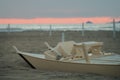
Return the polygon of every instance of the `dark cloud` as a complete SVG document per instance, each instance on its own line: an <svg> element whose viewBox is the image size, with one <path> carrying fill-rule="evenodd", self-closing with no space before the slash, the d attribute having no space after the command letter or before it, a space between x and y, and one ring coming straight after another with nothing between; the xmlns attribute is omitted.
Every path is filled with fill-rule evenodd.
<svg viewBox="0 0 120 80"><path fill-rule="evenodd" d="M120 16L120 9L119 11L120 4L119 6L120 0L0 0L0 18L28 18L45 17L86 17L107 16L115 17Z"/></svg>

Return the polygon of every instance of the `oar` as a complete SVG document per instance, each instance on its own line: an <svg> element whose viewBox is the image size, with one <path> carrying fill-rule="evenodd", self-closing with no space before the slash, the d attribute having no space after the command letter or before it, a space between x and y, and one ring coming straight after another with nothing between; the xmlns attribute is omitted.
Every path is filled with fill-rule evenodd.
<svg viewBox="0 0 120 80"><path fill-rule="evenodd" d="M48 48L49 49L52 51L54 51L57 55L57 59L60 59L62 55L61 56L61 52L60 54L56 49L51 47L46 41L45 44Z"/></svg>

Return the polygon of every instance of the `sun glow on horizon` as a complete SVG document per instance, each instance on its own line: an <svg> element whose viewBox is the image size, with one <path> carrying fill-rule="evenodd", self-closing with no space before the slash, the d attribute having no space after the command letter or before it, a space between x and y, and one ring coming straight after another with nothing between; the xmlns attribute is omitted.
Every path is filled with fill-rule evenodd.
<svg viewBox="0 0 120 80"><path fill-rule="evenodd" d="M111 17L94 17L86 18L80 17L78 18L38 18L28 19L14 18L0 18L0 24L79 24L84 22L84 23L88 21L89 21L96 24L103 23L107 23L112 22L113 18ZM120 21L120 18L115 18L116 21Z"/></svg>

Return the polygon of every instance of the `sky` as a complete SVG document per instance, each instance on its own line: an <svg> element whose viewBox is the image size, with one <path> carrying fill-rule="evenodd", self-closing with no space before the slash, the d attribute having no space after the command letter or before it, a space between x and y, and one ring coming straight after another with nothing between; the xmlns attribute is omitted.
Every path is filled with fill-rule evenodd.
<svg viewBox="0 0 120 80"><path fill-rule="evenodd" d="M120 20L120 0L0 0L0 23L6 24L11 23L13 24L18 23L35 23L48 24L61 23L59 24L79 23L89 21L91 21L95 23L103 23L112 21L113 17L114 18L118 21Z"/></svg>

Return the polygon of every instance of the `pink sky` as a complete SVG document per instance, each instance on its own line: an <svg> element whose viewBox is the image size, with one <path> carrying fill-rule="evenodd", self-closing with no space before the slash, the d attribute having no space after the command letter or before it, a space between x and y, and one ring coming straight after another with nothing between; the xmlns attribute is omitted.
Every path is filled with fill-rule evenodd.
<svg viewBox="0 0 120 80"><path fill-rule="evenodd" d="M0 24L78 24L84 22L90 21L94 23L104 23L111 22L113 18L109 17L98 17L84 18L80 17L78 18L37 18L29 19L15 18L8 18L10 19L6 18L0 18ZM119 21L120 21L120 18L117 18L114 20Z"/></svg>

